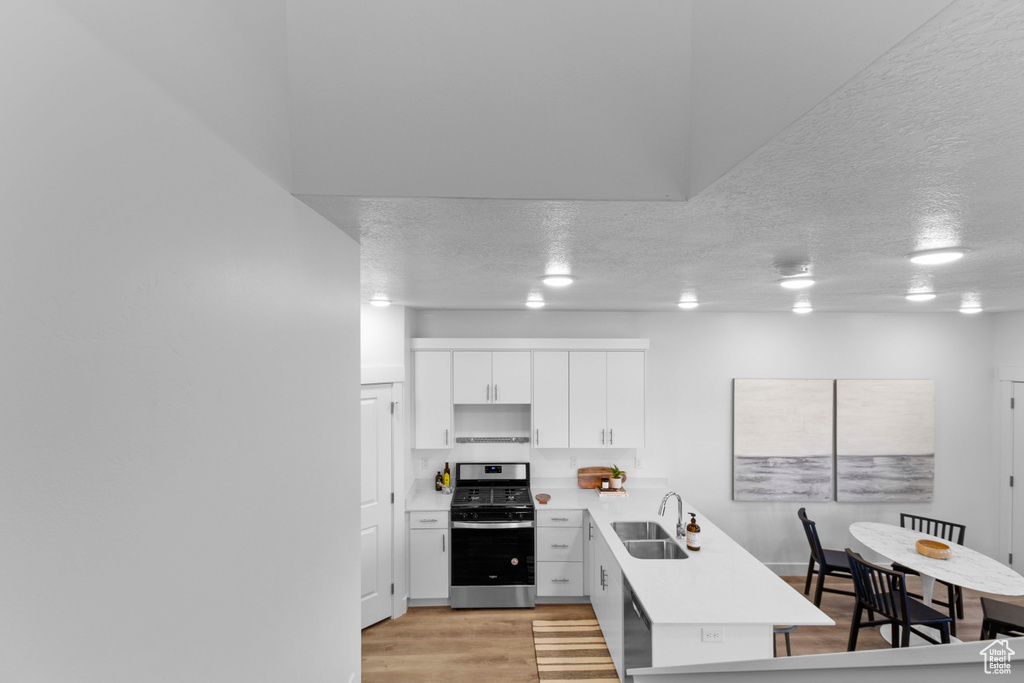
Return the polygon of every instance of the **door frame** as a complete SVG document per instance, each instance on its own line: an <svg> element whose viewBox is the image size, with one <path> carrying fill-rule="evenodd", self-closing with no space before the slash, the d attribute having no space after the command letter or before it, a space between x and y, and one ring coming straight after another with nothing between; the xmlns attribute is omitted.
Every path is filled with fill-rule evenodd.
<svg viewBox="0 0 1024 683"><path fill-rule="evenodd" d="M998 373L998 384L999 446L1000 450L998 487L999 495L999 542L997 559L1006 564L1012 551L1012 505L1013 493L1008 481L1013 474L1013 419L1014 415L1010 399L1014 397L1014 383L1024 383L1024 367L1000 367ZM1015 567L1024 566L1024 548L1017 548L1018 558ZM1024 485L1024 473L1016 473L1022 480L1020 485ZM1020 392L1024 400L1024 389ZM1024 409L1024 404L1019 408Z"/></svg>

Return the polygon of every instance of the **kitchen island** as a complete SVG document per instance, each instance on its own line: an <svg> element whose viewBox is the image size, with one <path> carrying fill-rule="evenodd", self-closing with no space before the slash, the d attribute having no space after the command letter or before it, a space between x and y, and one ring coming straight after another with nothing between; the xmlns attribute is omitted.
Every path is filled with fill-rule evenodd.
<svg viewBox="0 0 1024 683"><path fill-rule="evenodd" d="M772 658L774 625L834 625L833 621L684 500L683 512L696 511L701 530L701 551L687 551L688 558L671 560L638 559L629 554L611 524L620 521L648 521L656 523L685 550L685 541L674 538L679 509L675 499L670 499L664 517L657 514L661 500L668 490L662 486L647 488L633 482L626 497L599 497L596 491L569 486L554 486L540 479L532 484L533 492L552 495L547 505L538 505L536 510L584 510L583 535L589 545L585 570L590 576L589 594L617 668L623 674L623 591L627 585L650 619L651 665L655 667ZM409 510L447 510L451 497L429 491L417 491L408 502Z"/></svg>
<svg viewBox="0 0 1024 683"><path fill-rule="evenodd" d="M655 521L674 539L678 513L675 497L669 500L664 517L656 514L667 489L631 487L628 498L599 497L592 489L534 487L534 493L545 492L552 496L548 505L540 507L587 510L589 518L585 531L596 545L595 559L605 550L651 620L652 667L773 657L774 625L834 625L834 621L791 587L684 500L683 512L696 511L701 529L701 551L687 551L687 559L665 560L641 559L631 556L611 525L618 521ZM591 602L599 609L601 582L590 585ZM609 633L602 619L606 640L620 636ZM615 657L617 645L609 641L609 647ZM686 541L675 539L684 549ZM684 525L690 516L684 515Z"/></svg>

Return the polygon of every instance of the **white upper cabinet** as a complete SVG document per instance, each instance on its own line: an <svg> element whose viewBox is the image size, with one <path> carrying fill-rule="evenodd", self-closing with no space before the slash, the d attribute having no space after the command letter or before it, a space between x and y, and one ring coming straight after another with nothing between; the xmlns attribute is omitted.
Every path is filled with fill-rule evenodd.
<svg viewBox="0 0 1024 683"><path fill-rule="evenodd" d="M569 360L569 448L643 448L645 441L645 355L643 351L572 351Z"/></svg>
<svg viewBox="0 0 1024 683"><path fill-rule="evenodd" d="M414 355L414 383L413 387L415 420L414 447L422 449L438 449L451 448L453 440L452 427L452 363L450 351L415 351Z"/></svg>
<svg viewBox="0 0 1024 683"><path fill-rule="evenodd" d="M602 351L574 351L569 353L569 446L573 448L598 448L605 447L607 440L607 423L606 394L607 390L606 359L607 353Z"/></svg>
<svg viewBox="0 0 1024 683"><path fill-rule="evenodd" d="M531 351L453 351L453 395L455 404L529 404L531 400Z"/></svg>
<svg viewBox="0 0 1024 683"><path fill-rule="evenodd" d="M645 444L645 353L636 351L616 351L607 353L607 422L609 430L608 439L608 447L625 448L642 448Z"/></svg>
<svg viewBox="0 0 1024 683"><path fill-rule="evenodd" d="M533 359L533 445L537 448L568 448L569 442L569 351L535 351Z"/></svg>

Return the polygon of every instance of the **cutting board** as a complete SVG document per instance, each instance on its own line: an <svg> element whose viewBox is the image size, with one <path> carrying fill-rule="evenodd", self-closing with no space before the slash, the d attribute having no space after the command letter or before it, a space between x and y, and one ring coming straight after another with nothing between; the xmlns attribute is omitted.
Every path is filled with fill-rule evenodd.
<svg viewBox="0 0 1024 683"><path fill-rule="evenodd" d="M600 488L602 478L611 478L611 468L607 467L587 467L578 469L578 487L586 489L593 489ZM622 481L626 482L626 476L623 472Z"/></svg>

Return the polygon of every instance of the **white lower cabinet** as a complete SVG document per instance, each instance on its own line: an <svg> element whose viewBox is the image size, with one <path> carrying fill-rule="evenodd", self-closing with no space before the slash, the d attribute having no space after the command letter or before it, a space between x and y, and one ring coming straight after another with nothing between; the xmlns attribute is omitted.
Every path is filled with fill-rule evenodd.
<svg viewBox="0 0 1024 683"><path fill-rule="evenodd" d="M449 595L449 555L450 543L447 514L443 512L425 512L411 511L409 523L409 599L447 599Z"/></svg>
<svg viewBox="0 0 1024 683"><path fill-rule="evenodd" d="M582 510L539 510L537 516L537 595L543 597L559 596L566 597L582 597L584 593L584 563L582 522L583 516Z"/></svg>
<svg viewBox="0 0 1024 683"><path fill-rule="evenodd" d="M597 617L612 659L620 679L624 676L623 660L624 650L623 590L621 571L609 548L601 535L596 533L591 544L594 549L594 562L592 569L590 591L591 603Z"/></svg>

